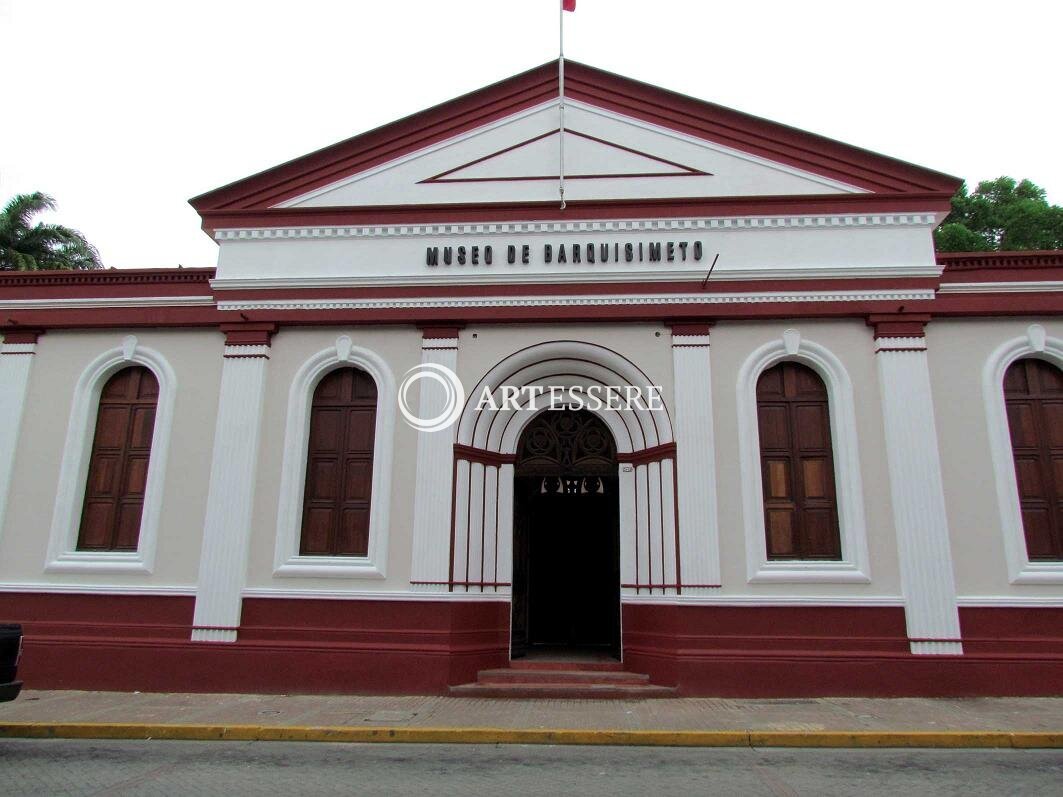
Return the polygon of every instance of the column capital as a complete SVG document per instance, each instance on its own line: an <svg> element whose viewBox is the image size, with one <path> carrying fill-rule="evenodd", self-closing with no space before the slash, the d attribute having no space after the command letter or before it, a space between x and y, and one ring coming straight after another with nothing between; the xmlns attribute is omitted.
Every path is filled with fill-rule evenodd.
<svg viewBox="0 0 1063 797"><path fill-rule="evenodd" d="M461 328L465 328L463 324L449 323L448 324L432 325L417 325L421 332L423 341L438 340L449 340L458 339Z"/></svg>
<svg viewBox="0 0 1063 797"><path fill-rule="evenodd" d="M244 323L224 323L218 326L220 330L225 336L225 346L270 346L272 335L277 331L277 324L266 322L248 322Z"/></svg>
<svg viewBox="0 0 1063 797"><path fill-rule="evenodd" d="M688 321L680 321L677 320L665 322L671 329L673 337L703 336L708 337L715 320Z"/></svg>
<svg viewBox="0 0 1063 797"><path fill-rule="evenodd" d="M866 321L869 326L873 327L875 339L884 338L922 338L925 334L924 327L931 319L931 314L899 313L893 314L872 314L867 316Z"/></svg>
<svg viewBox="0 0 1063 797"><path fill-rule="evenodd" d="M268 359L272 336L278 327L275 323L257 322L237 323L221 324L219 329L225 336L225 343L223 357L227 359L238 358L257 358Z"/></svg>
<svg viewBox="0 0 1063 797"><path fill-rule="evenodd" d="M450 341L458 339L458 334L465 324L449 324L448 325L432 326L421 326L417 327L421 330L421 345L422 349L440 349L440 347L450 347Z"/></svg>
<svg viewBox="0 0 1063 797"><path fill-rule="evenodd" d="M0 327L0 332L3 336L3 344L36 344L39 337L45 333L45 329L35 328L26 328L14 326Z"/></svg>

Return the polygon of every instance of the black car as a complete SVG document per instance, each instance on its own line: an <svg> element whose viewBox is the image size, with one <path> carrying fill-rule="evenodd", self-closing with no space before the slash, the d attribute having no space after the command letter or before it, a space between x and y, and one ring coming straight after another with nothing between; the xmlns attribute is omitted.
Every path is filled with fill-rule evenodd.
<svg viewBox="0 0 1063 797"><path fill-rule="evenodd" d="M22 689L22 682L16 679L17 667L21 653L22 637L22 625L0 625L0 702L14 700Z"/></svg>

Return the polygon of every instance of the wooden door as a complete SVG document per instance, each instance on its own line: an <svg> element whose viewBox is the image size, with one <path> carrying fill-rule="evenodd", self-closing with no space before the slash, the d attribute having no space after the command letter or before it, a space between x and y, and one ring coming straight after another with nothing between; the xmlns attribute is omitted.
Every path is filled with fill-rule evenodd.
<svg viewBox="0 0 1063 797"><path fill-rule="evenodd" d="M1063 560L1063 372L1053 365L1042 360L1029 358L1016 361L1007 370L1004 380L1004 392L1027 551L1030 560Z"/></svg>
<svg viewBox="0 0 1063 797"><path fill-rule="evenodd" d="M124 368L112 376L102 388L88 472L77 550L92 551L137 551L158 397L158 382L150 370L141 366Z"/></svg>
<svg viewBox="0 0 1063 797"><path fill-rule="evenodd" d="M767 551L771 560L839 560L841 553L835 493L835 483L828 396L823 380L811 369L798 363L783 362L765 371L757 383L757 397Z"/></svg>
<svg viewBox="0 0 1063 797"><path fill-rule="evenodd" d="M312 402L300 549L301 555L366 556L368 551L377 394L374 380L363 371L353 368L343 368L328 373L317 386Z"/></svg>

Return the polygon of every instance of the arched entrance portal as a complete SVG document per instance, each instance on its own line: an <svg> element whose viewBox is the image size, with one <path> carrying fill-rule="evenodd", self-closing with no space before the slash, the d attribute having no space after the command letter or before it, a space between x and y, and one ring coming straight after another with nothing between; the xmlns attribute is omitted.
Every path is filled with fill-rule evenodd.
<svg viewBox="0 0 1063 797"><path fill-rule="evenodd" d="M528 423L519 437L514 473L514 511L512 657L522 657L531 649L550 650L573 649L602 651L620 657L620 571L618 463L615 440L604 422L588 410L545 410Z"/></svg>

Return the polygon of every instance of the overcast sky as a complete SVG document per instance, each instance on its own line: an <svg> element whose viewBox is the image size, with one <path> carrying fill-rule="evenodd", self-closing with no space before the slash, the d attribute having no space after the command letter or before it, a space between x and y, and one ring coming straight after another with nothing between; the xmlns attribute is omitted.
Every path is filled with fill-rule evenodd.
<svg viewBox="0 0 1063 797"><path fill-rule="evenodd" d="M46 191L60 203L54 219L79 229L98 246L107 266L214 266L217 250L187 202L190 197L553 59L557 53L558 0L355 0L124 2L113 0L0 0L0 50L8 87L0 111L0 203L19 192ZM1063 26L1063 4L1053 0L892 0L887 3L844 1L578 0L577 12L566 15L566 56L595 66L963 177L971 183L1005 174L1032 179L1045 187L1054 203L1063 203L1063 124L1059 36Z"/></svg>

